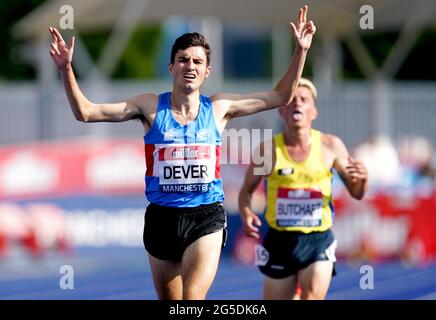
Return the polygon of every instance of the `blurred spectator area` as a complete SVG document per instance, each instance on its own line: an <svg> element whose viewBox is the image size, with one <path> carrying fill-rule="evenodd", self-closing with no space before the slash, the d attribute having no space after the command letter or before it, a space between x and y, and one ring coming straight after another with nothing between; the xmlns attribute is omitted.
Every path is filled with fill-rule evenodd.
<svg viewBox="0 0 436 320"><path fill-rule="evenodd" d="M363 31L358 28L360 1L310 1L309 17L315 21L318 30L305 67L304 76L313 79L317 87L319 116L314 123L315 128L341 137L354 156L366 161L370 177L370 192L364 202L350 200L337 178L333 184L337 205L335 231L340 242L338 254L373 258L403 256L410 260L423 260L436 256L435 217L435 167L434 147L436 143L436 72L432 54L435 50L436 1L368 1L375 9L375 29ZM59 26L59 1L37 1L27 8L24 2L8 0L0 5L1 20L7 23L0 33L3 45L1 52L0 81L0 254L8 239L25 244L35 252L46 246L67 247L69 238L72 245L140 245L141 221L146 201L143 195L145 167L141 124L137 121L121 123L81 123L75 120L67 101L63 87L48 52L49 42L48 26ZM176 37L185 32L198 31L205 34L212 47L212 73L201 90L206 95L217 92L246 93L271 89L289 64L292 48L288 25L303 2L280 0L272 2L252 1L247 11L247 0L233 0L230 6L217 1L189 1L189 7L182 1L158 0L143 1L99 0L71 0L75 13L75 30L61 31L65 38L76 35L74 66L82 90L89 99L96 102L115 102L146 92L163 92L171 90L172 85L167 69L171 45ZM246 166L222 165L222 172L230 227L229 244L238 230L237 196ZM228 128L243 129L272 129L274 134L284 128L277 111L274 110L230 121ZM48 232L43 228L33 229L28 226L46 225L47 218L56 221L56 231L50 239L37 236ZM261 186L253 196L254 208L259 214L264 208L263 191ZM45 201L56 207L34 206L28 201ZM42 211L49 212L51 216L35 214Z"/></svg>
<svg viewBox="0 0 436 320"><path fill-rule="evenodd" d="M49 250L56 249L68 252L68 248L112 246L141 246L142 220L147 202L143 194L145 168L142 142L135 139L80 139L72 141L27 145L0 148L0 257L7 256L13 246L22 245L34 255L38 256ZM378 180L378 184L371 184L370 191L363 201L352 200L335 175L334 181L335 215L334 231L340 244L337 251L339 257L378 260L401 258L414 263L425 263L436 258L436 220L434 216L436 205L436 188L431 184L404 184ZM227 164L222 166L221 174L226 195L225 206L228 213L229 239L227 253L238 251L236 243L240 241L241 227L237 204L238 194L247 166L238 164ZM265 205L264 187L262 183L253 195L253 209L261 215ZM374 150L379 146L386 146L386 141L381 141ZM387 164L378 166L386 170Z"/></svg>

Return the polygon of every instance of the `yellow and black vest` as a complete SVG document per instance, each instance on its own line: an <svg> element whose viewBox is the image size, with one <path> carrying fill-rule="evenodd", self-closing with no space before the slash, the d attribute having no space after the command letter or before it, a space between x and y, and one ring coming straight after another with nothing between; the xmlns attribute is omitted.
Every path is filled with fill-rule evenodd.
<svg viewBox="0 0 436 320"><path fill-rule="evenodd" d="M332 226L334 213L333 200L331 191L332 173L326 166L321 154L321 134L318 130L311 129L311 146L309 155L306 160L299 162L293 160L286 150L283 132L274 136L275 148L275 165L272 172L266 179L267 205L265 214L266 220L270 227L278 230L293 231L297 231L305 233L328 230Z"/></svg>

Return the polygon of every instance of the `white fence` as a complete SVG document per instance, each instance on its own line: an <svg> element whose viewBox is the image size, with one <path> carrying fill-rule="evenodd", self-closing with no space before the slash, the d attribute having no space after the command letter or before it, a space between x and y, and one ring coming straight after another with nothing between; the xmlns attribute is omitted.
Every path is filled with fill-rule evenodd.
<svg viewBox="0 0 436 320"><path fill-rule="evenodd" d="M82 136L131 137L143 138L142 126L136 120L125 123L84 124L75 120L71 112L61 85L57 84L43 99L37 84L16 82L0 84L0 146L29 142L37 140L67 139ZM367 83L362 82L336 83L330 90L320 90L318 104L319 116L314 125L321 130L339 135L350 148L371 137L370 89ZM391 94L393 103L392 114L393 138L398 139L401 135L412 134L425 136L436 146L436 82L413 82L401 83L395 82L392 86ZM84 92L91 100L103 102L119 101L125 98L145 92L159 92L171 90L171 82L137 82L123 81L121 82L111 82L106 85L91 86L85 83L81 83ZM275 132L281 129L281 121L277 111L271 111L231 121L230 127L237 128L261 129L270 128ZM262 81L228 83L220 90L240 93L265 90L271 87L271 83ZM203 93L207 94L213 91L206 87Z"/></svg>

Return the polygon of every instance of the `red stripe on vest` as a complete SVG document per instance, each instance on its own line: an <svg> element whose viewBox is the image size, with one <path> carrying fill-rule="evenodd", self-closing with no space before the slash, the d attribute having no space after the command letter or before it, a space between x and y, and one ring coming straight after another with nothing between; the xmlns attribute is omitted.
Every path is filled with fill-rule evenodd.
<svg viewBox="0 0 436 320"><path fill-rule="evenodd" d="M323 196L321 191L311 189L307 188L302 189L284 188L280 187L278 190L278 197L280 198L295 199L305 199L322 198Z"/></svg>
<svg viewBox="0 0 436 320"><path fill-rule="evenodd" d="M216 163L215 174L215 178L217 178L217 180L220 176L220 148L221 150L220 146L217 145L216 148Z"/></svg>
<svg viewBox="0 0 436 320"><path fill-rule="evenodd" d="M153 176L154 159L153 154L153 153L155 149L155 145L153 144L145 144L144 146L145 152L146 170L146 176Z"/></svg>

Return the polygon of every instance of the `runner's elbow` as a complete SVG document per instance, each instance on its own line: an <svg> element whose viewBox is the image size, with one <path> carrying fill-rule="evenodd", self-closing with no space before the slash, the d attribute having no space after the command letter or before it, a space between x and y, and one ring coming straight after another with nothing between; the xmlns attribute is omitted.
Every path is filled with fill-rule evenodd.
<svg viewBox="0 0 436 320"><path fill-rule="evenodd" d="M82 105L83 106L81 106L77 108L77 112L74 112L75 117L78 121L86 123L89 122L95 122L91 113L91 110L92 106Z"/></svg>
<svg viewBox="0 0 436 320"><path fill-rule="evenodd" d="M75 112L73 113L74 115L76 120L80 122L84 122L85 123L90 121L88 116L83 112Z"/></svg>

